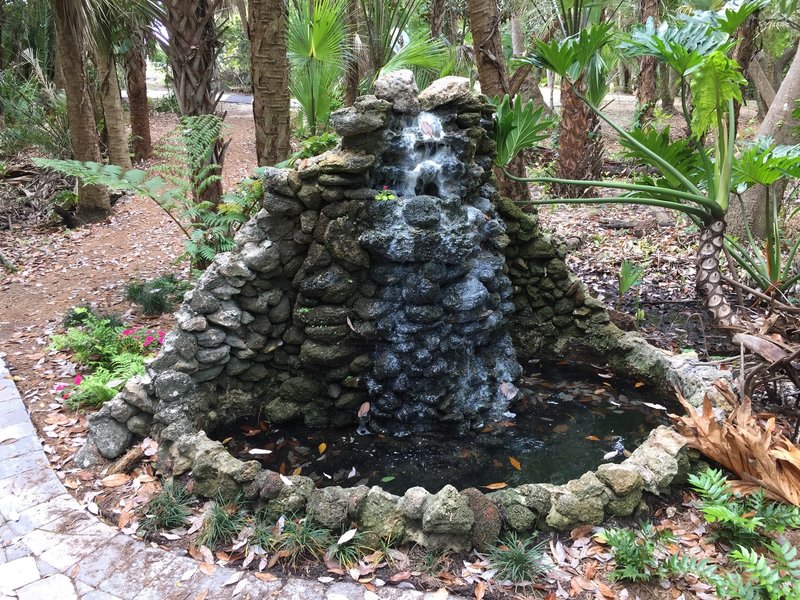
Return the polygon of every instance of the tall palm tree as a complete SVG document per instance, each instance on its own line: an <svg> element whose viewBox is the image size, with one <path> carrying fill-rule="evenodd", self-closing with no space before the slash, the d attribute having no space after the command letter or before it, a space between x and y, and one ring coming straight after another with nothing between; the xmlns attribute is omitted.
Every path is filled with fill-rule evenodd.
<svg viewBox="0 0 800 600"><path fill-rule="evenodd" d="M176 97L181 115L188 116L196 116L214 113L222 93L214 88L214 77L216 60L221 48L221 44L213 15L220 4L219 0L163 0L161 21L167 32L167 37L157 35L157 40L168 57L172 73Z"/></svg>
<svg viewBox="0 0 800 600"><path fill-rule="evenodd" d="M68 76L64 77L64 87L67 98L67 107L74 158L81 161L101 162L101 158L98 135L93 111L85 58L85 51L87 44L86 36L89 20L87 13L87 8L81 0L51 0L56 28L56 39L59 58L62 69ZM78 192L78 203L76 219L79 223L85 223L102 221L111 214L111 208L108 191L104 187L93 185L80 185Z"/></svg>
<svg viewBox="0 0 800 600"><path fill-rule="evenodd" d="M602 168L603 145L599 117L581 100L580 96L592 92L591 88L598 80L599 71L588 72L572 82L569 78L562 78L561 87L561 120L559 128L557 169L557 178L572 180L600 178ZM590 24L605 21L602 8L599 3L588 0L559 0L555 3L557 19L562 38L568 38L577 35ZM554 196L573 196L578 195L589 197L596 195L595 189L590 187L578 188L553 183L550 190ZM600 69L605 68L598 54L590 69Z"/></svg>
<svg viewBox="0 0 800 600"><path fill-rule="evenodd" d="M639 74L636 94L637 100L637 109L636 114L638 123L636 125L645 126L649 125L653 118L655 104L658 96L656 83L657 61L654 56L641 56L639 60ZM658 0L639 0L639 12L642 23L648 19L657 20L659 15L659 5Z"/></svg>
<svg viewBox="0 0 800 600"><path fill-rule="evenodd" d="M286 8L283 0L249 0L248 34L250 39L250 50L252 81L254 98L253 109L256 132L256 151L259 165L271 165L287 158L290 152L290 120L289 69L286 46Z"/></svg>
<svg viewBox="0 0 800 600"><path fill-rule="evenodd" d="M137 28L131 32L129 46L122 56L126 80L126 88L130 112L132 148L134 160L138 162L149 158L152 153L152 144L147 93L146 66L146 35L144 30Z"/></svg>

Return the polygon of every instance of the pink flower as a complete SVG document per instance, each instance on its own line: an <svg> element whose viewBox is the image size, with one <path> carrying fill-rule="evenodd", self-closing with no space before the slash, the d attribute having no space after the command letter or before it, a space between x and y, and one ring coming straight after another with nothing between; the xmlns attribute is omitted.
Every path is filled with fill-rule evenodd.
<svg viewBox="0 0 800 600"><path fill-rule="evenodd" d="M158 340L159 344L163 344L165 338L166 332L164 331L158 331Z"/></svg>
<svg viewBox="0 0 800 600"><path fill-rule="evenodd" d="M144 347L148 347L151 343L155 341L155 337L151 335L148 335L145 339L144 343Z"/></svg>
<svg viewBox="0 0 800 600"><path fill-rule="evenodd" d="M55 386L55 391L58 392L66 388L66 384L62 383L60 383Z"/></svg>
<svg viewBox="0 0 800 600"><path fill-rule="evenodd" d="M121 334L123 336L130 336L135 331L131 329L125 329L127 330L123 330Z"/></svg>
<svg viewBox="0 0 800 600"><path fill-rule="evenodd" d="M83 379L81 374L77 374L74 378L73 382L75 386L80 385Z"/></svg>

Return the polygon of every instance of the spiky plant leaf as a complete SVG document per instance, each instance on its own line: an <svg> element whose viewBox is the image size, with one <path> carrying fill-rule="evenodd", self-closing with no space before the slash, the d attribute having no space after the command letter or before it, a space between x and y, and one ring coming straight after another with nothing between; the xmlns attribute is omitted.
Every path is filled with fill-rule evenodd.
<svg viewBox="0 0 800 600"><path fill-rule="evenodd" d="M547 138L549 134L548 130L554 125L555 121L544 116L542 106L535 106L531 100L525 104L519 96L512 102L508 94L501 100L496 97L492 101L496 107L495 128L495 139L497 146L497 152L494 163L499 166L507 166L519 152L533 147L540 141Z"/></svg>

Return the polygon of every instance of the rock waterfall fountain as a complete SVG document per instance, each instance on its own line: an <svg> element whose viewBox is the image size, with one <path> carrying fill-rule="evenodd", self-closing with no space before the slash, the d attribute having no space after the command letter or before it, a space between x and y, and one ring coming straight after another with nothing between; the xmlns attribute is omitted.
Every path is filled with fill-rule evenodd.
<svg viewBox="0 0 800 600"><path fill-rule="evenodd" d="M504 416L515 394L520 360L578 354L604 358L619 369L651 382L692 380L675 374L673 361L634 335L624 334L611 325L605 310L566 269L564 247L539 230L537 218L498 196L493 179L493 108L461 78L444 78L418 94L410 72L399 72L376 82L376 96L359 97L354 106L334 112L331 123L343 140L336 149L298 163L293 169L266 169L263 209L236 234L234 251L218 255L183 301L173 329L145 376L129 381L124 390L89 418L90 439L75 459L78 465L121 455L136 437L152 436L159 442L159 468L174 475L191 474L197 494L239 493L279 510L302 510L306 505L327 527L357 518L366 528L417 527L427 535L445 532L426 511L438 514L454 502L464 514L462 521L443 520L468 537L475 513L489 501L472 493L469 506L451 485L439 492L442 502L422 505L426 491L412 493L406 506L379 488L317 489L308 477L286 477L234 457L207 433L254 414L274 425L301 420L310 428L341 427L402 435L417 432L468 433ZM648 480L637 474L623 491L595 478L560 493L554 485L506 495L500 504L532 526L538 513L560 528L582 520L582 515L631 514ZM676 465L679 446L670 441L667 459L660 455L651 466L652 490L663 487L663 464ZM595 494L590 513L571 499L582 485Z"/></svg>

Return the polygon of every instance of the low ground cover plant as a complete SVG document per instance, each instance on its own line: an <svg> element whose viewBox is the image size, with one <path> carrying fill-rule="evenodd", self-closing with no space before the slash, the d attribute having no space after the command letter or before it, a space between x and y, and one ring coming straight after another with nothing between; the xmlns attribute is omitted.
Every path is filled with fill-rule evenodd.
<svg viewBox="0 0 800 600"><path fill-rule="evenodd" d="M56 350L69 351L80 369L70 385L60 384L57 389L66 405L73 410L88 406L99 406L116 394L130 377L144 372L145 359L160 348L166 332L137 327L127 329L114 317L97 314L85 307L75 307L65 318L66 332L51 337L51 347Z"/></svg>
<svg viewBox="0 0 800 600"><path fill-rule="evenodd" d="M132 302L141 306L141 312L145 315L160 315L172 311L177 303L181 301L184 292L188 290L191 286L188 282L179 280L173 274L167 274L154 279L142 281L133 281L126 286L126 297Z"/></svg>
<svg viewBox="0 0 800 600"><path fill-rule="evenodd" d="M637 531L630 529L608 529L598 536L611 547L616 565L610 576L612 580L641 581L690 574L715 587L717 594L722 598L789 600L800 598L800 561L797 549L788 540L774 537L787 529L800 527L800 509L768 500L762 490L748 496L742 496L734 492L721 470L707 469L701 473L690 476L690 483L700 497L698 507L713 530L714 537L724 542L727 549L728 568L723 570L705 560L670 552L667 545L674 539L670 530L659 531L651 524L646 524Z"/></svg>

